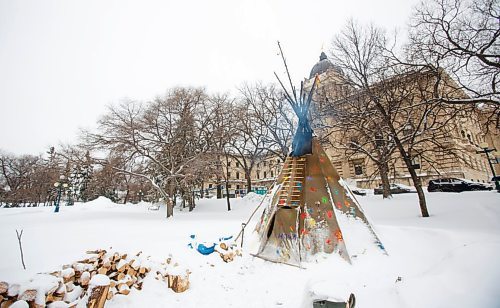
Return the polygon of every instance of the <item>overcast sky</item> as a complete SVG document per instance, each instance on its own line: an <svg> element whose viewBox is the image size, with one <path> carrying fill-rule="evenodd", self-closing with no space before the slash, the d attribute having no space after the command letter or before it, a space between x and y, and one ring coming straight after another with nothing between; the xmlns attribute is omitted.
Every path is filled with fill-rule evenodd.
<svg viewBox="0 0 500 308"><path fill-rule="evenodd" d="M306 77L322 51L328 52L333 37L351 17L363 23L371 22L389 29L399 28L404 33L407 19L417 0L347 0L294 1L290 0L247 0L117 1L91 0L0 0L0 150L20 154L26 153L37 154L61 142L75 142L79 128L93 127L107 105L118 102L124 98L144 101L163 94L169 87L190 85L206 87L210 92L231 92L245 81L274 81L273 72L283 73L276 41L281 41L295 83Z"/></svg>

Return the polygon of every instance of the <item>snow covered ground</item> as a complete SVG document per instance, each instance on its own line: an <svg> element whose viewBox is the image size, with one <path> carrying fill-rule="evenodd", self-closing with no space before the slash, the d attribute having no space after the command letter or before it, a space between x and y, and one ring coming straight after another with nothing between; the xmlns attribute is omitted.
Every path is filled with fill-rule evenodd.
<svg viewBox="0 0 500 308"><path fill-rule="evenodd" d="M201 200L193 213L177 211L172 219L165 220L165 210L149 211L148 204L132 205L117 205L104 198L85 204L65 207L56 215L51 207L0 209L0 280L23 281L35 273L52 271L81 258L86 250L112 247L117 251L135 253L140 251L160 261L170 256L192 271L190 290L177 295L163 283L152 279L145 282L142 291L133 290L128 296L115 296L105 307L312 307L312 298L345 297L351 292L356 294L358 307L482 307L500 307L500 194L493 192L464 192L459 194L449 193L427 193L430 218L421 219L416 194L395 195L392 200L382 200L381 196L370 195L358 198L390 255L367 253L356 256L351 265L336 255L319 256L316 262L304 264L304 269L266 262L248 255L249 248L256 245L252 232L260 211L245 232L244 254L231 263L224 263L217 254L204 256L187 247L191 233L213 242L221 237L236 234L259 202L258 197L232 200L233 210L227 213L225 200ZM23 244L27 271L22 269L15 229L24 229Z"/></svg>

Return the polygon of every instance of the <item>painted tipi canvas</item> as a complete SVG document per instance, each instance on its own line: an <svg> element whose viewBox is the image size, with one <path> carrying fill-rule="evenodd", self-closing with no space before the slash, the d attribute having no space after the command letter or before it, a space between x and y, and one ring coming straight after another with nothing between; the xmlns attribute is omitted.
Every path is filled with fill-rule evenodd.
<svg viewBox="0 0 500 308"><path fill-rule="evenodd" d="M351 256L348 251L349 247L359 248L359 246L346 244L346 234L341 230L345 227L357 234L363 234L365 244L367 239L385 253L385 250L355 198L342 183L341 179L319 142L313 135L309 119L309 107L311 103L313 92L317 82L316 78L307 96L302 83L298 98L292 86L291 96L278 78L287 99L298 118L298 124L292 145L292 152L288 155L277 181L277 187L271 201L263 213L256 229L259 235L260 244L255 256L271 261L296 265L319 253L337 253L347 261L351 262ZM361 230L353 230L353 226Z"/></svg>

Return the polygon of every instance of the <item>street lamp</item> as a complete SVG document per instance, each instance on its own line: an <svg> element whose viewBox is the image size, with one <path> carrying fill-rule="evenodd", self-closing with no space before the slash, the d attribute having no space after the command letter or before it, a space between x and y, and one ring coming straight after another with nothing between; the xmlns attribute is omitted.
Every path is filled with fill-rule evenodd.
<svg viewBox="0 0 500 308"><path fill-rule="evenodd" d="M495 161L495 163L499 163L498 160L499 162L500 153L494 148L489 148L489 147L488 143L484 142L479 145L479 147L483 150L481 151L476 151L477 155L478 154L484 153L485 154L489 164L495 183L495 187L498 192L500 192L500 184L497 177L496 176L492 161ZM490 159L489 153L494 151L494 156L496 156L492 159Z"/></svg>
<svg viewBox="0 0 500 308"><path fill-rule="evenodd" d="M65 190L68 186L68 184L67 183L63 183L65 179L64 175L61 175L58 182L55 182L54 185L58 190L57 189L57 194L55 202L55 211L56 213L59 212L59 207L61 198L61 194L64 187Z"/></svg>

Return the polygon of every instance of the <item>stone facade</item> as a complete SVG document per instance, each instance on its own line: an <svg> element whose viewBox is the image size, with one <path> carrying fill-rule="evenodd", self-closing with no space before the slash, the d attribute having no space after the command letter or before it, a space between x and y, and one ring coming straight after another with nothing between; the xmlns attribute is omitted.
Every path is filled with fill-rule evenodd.
<svg viewBox="0 0 500 308"><path fill-rule="evenodd" d="M487 142L490 148L500 149L500 140L498 129L492 128L487 132L482 127L481 115L477 112L462 112L448 125L449 133L444 145L453 149L453 155L445 151L441 153L436 151L431 158L432 164L425 161L421 161L418 156L414 158L414 164L421 165L417 172L425 187L430 179L452 177L481 182L489 182L492 176L485 153L476 153L481 150L480 145ZM364 154L347 155L345 149L337 148L332 140L336 137L332 131L315 129L315 133L321 137L326 135L330 139L332 146L325 145L325 149L341 177L362 188L374 188L381 184L375 164ZM327 69L316 73L319 80L313 113L323 109L323 104L327 104L324 99L318 98L325 97L324 93L329 93L329 98L343 97L348 90L342 81L343 77L342 72L333 66L329 67L323 64ZM399 156L399 152L397 151L392 155L393 160L390 166L389 178L390 182L412 185L412 181L403 161ZM305 88L311 88L315 76L305 80ZM497 175L499 172L500 164L496 164ZM326 124L334 120L325 118Z"/></svg>

